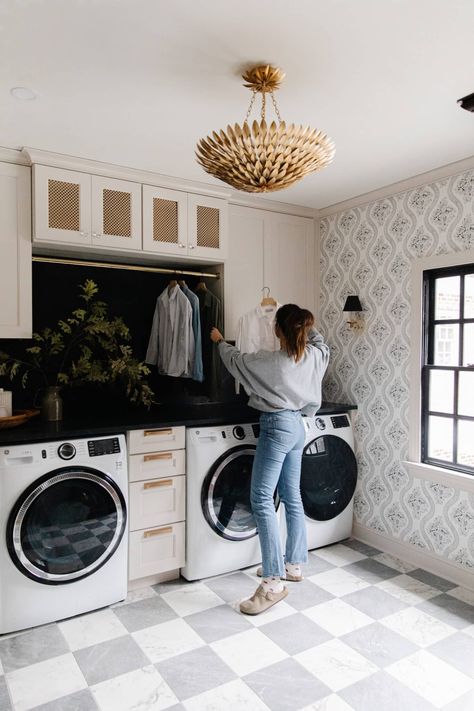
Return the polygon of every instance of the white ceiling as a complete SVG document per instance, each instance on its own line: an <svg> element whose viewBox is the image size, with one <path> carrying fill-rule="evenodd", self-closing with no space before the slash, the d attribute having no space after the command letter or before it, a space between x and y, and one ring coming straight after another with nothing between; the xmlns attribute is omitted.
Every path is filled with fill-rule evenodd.
<svg viewBox="0 0 474 711"><path fill-rule="evenodd" d="M243 121L250 95L240 79L241 69L253 62L270 62L282 67L288 76L277 97L284 120L322 128L337 143L334 164L291 188L263 197L320 208L474 154L474 116L458 107L455 100L474 91L474 0L239 0L166 0L0 0L0 145L17 148L25 145L211 183L216 182L195 163L194 148L197 139L229 123ZM27 86L39 93L36 101L20 102L8 93L13 86Z"/></svg>

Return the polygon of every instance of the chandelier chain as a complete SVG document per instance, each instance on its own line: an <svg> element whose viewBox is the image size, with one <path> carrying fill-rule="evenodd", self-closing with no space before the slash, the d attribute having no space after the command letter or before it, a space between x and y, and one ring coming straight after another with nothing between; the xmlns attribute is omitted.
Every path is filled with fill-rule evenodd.
<svg viewBox="0 0 474 711"><path fill-rule="evenodd" d="M266 96L265 92L262 92L262 98L261 117L262 121L266 120L265 119L266 100Z"/></svg>
<svg viewBox="0 0 474 711"><path fill-rule="evenodd" d="M252 110L254 102L255 102L257 92L255 88L252 93L252 97L250 103L245 119L245 123L246 121L247 123Z"/></svg>
<svg viewBox="0 0 474 711"><path fill-rule="evenodd" d="M270 94L274 109L280 123L282 122L282 120L277 104L276 100L274 96L274 92L272 91L271 90Z"/></svg>

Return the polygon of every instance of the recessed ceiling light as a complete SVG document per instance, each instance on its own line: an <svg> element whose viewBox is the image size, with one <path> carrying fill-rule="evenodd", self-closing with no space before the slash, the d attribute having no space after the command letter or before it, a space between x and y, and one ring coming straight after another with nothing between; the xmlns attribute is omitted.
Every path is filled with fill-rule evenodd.
<svg viewBox="0 0 474 711"><path fill-rule="evenodd" d="M10 89L10 94L15 98L19 100L25 101L34 100L37 96L36 92L31 89L27 87L14 87Z"/></svg>

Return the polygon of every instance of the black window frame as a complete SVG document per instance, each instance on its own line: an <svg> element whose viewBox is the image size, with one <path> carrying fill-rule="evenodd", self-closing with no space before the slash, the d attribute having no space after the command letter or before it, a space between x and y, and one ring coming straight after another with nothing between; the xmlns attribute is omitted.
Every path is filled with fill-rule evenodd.
<svg viewBox="0 0 474 711"><path fill-rule="evenodd" d="M421 459L422 463L430 464L455 471L474 476L474 468L463 463L457 462L458 446L458 424L459 420L468 421L474 421L474 416L458 415L459 372L473 372L474 366L461 365L464 357L463 346L464 324L474 324L474 318L464 318L464 279L466 275L474 274L474 263L462 265L428 270L423 272L423 343L421 383L422 387L421 418ZM435 319L435 285L437 279L452 276L460 276L460 307L457 319ZM443 417L453 421L453 457L451 462L430 457L428 453L429 441L429 416ZM453 413L444 413L429 409L429 391L430 371L454 371L453 404ZM435 326L440 325L451 325L458 325L459 329L458 356L458 365L434 365L435 335Z"/></svg>

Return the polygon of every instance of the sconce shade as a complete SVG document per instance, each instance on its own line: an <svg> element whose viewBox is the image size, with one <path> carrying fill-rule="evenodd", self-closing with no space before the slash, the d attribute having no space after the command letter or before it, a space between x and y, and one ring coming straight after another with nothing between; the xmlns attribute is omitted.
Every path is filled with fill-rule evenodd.
<svg viewBox="0 0 474 711"><path fill-rule="evenodd" d="M349 295L346 300L345 304L343 308L343 312L361 312L362 308L360 300L357 295Z"/></svg>

